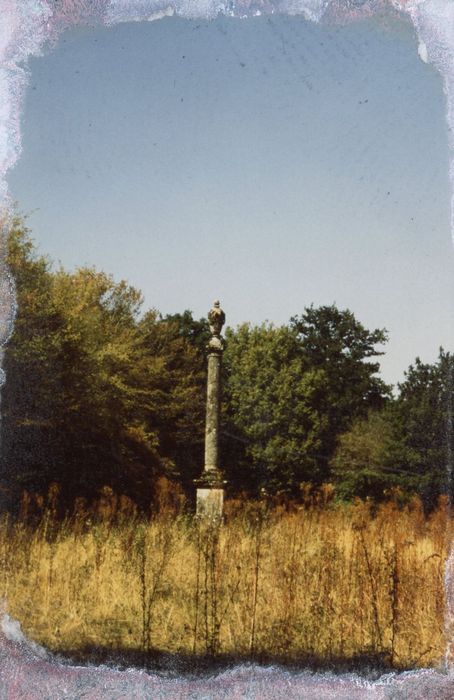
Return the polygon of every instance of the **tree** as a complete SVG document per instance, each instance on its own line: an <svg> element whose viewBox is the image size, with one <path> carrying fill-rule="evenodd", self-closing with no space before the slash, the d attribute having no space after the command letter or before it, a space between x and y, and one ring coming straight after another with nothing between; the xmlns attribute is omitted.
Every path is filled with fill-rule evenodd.
<svg viewBox="0 0 454 700"><path fill-rule="evenodd" d="M15 279L18 305L13 335L5 351L3 364L7 381L2 390L1 452L2 480L13 495L22 488L36 486L37 471L50 474L55 466L62 458L57 445L57 435L52 422L53 410L48 401L43 400L43 395L54 397L58 390L57 366L58 346L54 339L64 323L53 300L51 275L49 271L49 262L45 257L35 255L28 230L19 219L14 219L7 242L7 262Z"/></svg>
<svg viewBox="0 0 454 700"><path fill-rule="evenodd" d="M366 415L369 410L383 405L390 390L376 375L380 365L365 360L381 353L375 346L386 341L386 332L382 330L369 331L357 321L351 312L338 310L335 306L315 308L311 306L299 317L293 317L288 326L275 327L271 325L253 327L248 324L226 331L225 376L226 430L230 434L224 437L224 452L231 480L238 487L256 491L261 488L274 492L280 491L297 496L300 482L307 481L319 484L330 478L330 462L340 434L348 429L355 419Z"/></svg>
<svg viewBox="0 0 454 700"><path fill-rule="evenodd" d="M454 357L441 349L436 364L424 364L418 357L405 374L405 379L398 387L399 393L396 399L390 402L384 411L371 413L367 420L357 421L352 428L340 437L339 446L332 460L332 468L339 496L349 498L353 496L382 498L386 490L397 486L404 495L417 494L422 497L425 507L429 510L435 506L439 495L446 494L453 495L452 474L453 436L452 413L452 398L454 371Z"/></svg>
<svg viewBox="0 0 454 700"><path fill-rule="evenodd" d="M433 364L424 364L418 357L405 374L405 381L398 385L399 393L394 412L394 419L400 430L402 458L403 466L413 474L417 482L417 489L428 508L434 506L439 494L449 494L452 498L453 442L452 405L454 370L454 356L441 348L437 362Z"/></svg>
<svg viewBox="0 0 454 700"><path fill-rule="evenodd" d="M172 465L168 475L180 482L188 493L193 491L193 481L203 468L204 426L206 383L206 361L202 348L202 340L206 334L203 322L192 321L191 311L185 311L183 315L173 315L162 318L154 312L147 312L139 325L149 363L159 362L159 375L154 381L160 391L159 395L160 399L155 401L148 414L148 423L158 430L161 449Z"/></svg>
<svg viewBox="0 0 454 700"><path fill-rule="evenodd" d="M296 493L300 482L312 479L318 469L313 455L319 450L319 434L323 419L314 408L323 382L323 370L304 370L295 333L287 326L277 327L263 324L257 328L245 323L235 331L226 329L225 376L226 430L224 455L226 470L232 486L257 493L262 488L271 493L281 492Z"/></svg>
<svg viewBox="0 0 454 700"><path fill-rule="evenodd" d="M8 243L8 263L16 280L18 299L18 312L13 335L6 349L4 364L8 380L2 394L2 479L16 495L24 488L45 493L53 481L61 484L63 498L68 504L78 496L93 497L104 484L127 494L143 505L149 503L157 475L177 476L184 469L183 446L201 439L199 385L196 352L184 338L180 337L175 324L162 322L157 312L150 312L140 319L142 299L139 292L123 282L116 282L104 272L83 268L71 274L61 269L53 273L48 260L36 254L28 232L18 220L11 231Z"/></svg>
<svg viewBox="0 0 454 700"><path fill-rule="evenodd" d="M211 336L208 319L206 318L195 320L190 310L185 310L182 314L178 313L165 315L161 320L163 324L171 324L175 328L175 332L181 337L185 339L190 345L196 349L204 367L206 364L206 349Z"/></svg>
<svg viewBox="0 0 454 700"><path fill-rule="evenodd" d="M356 419L367 416L369 410L383 408L392 390L377 376L380 367L378 362L372 362L368 359L384 354L375 347L387 342L387 333L385 329L367 330L349 310L340 310L334 305L316 308L309 306L300 317L296 316L291 319L290 324L292 329L297 335L304 368L323 371L323 390L318 394L317 410L324 419L323 433L320 437L320 448L317 458L319 471L326 479L329 475L329 462L335 451L339 435L346 431Z"/></svg>
<svg viewBox="0 0 454 700"><path fill-rule="evenodd" d="M350 429L339 437L338 446L331 461L331 472L337 495L342 499L349 500L355 497L364 498L371 498L377 501L385 499L393 490L398 489L401 494L408 496L418 491L418 481L405 464L400 434L392 410L386 409L381 411L371 411L367 418L362 418L355 421Z"/></svg>

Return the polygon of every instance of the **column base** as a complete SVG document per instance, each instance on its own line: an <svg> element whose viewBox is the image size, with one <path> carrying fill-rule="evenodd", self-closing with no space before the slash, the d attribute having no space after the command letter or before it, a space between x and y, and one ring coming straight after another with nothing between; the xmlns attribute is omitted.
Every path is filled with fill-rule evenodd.
<svg viewBox="0 0 454 700"><path fill-rule="evenodd" d="M201 519L213 522L219 522L222 518L223 510L224 490L222 489L211 488L207 489L198 488L196 494L196 516Z"/></svg>
<svg viewBox="0 0 454 700"><path fill-rule="evenodd" d="M224 486L227 482L222 479L222 474L217 470L205 470L201 477L193 481L197 485L196 498L196 513L197 517L215 522L219 522L222 518L223 511L224 491Z"/></svg>

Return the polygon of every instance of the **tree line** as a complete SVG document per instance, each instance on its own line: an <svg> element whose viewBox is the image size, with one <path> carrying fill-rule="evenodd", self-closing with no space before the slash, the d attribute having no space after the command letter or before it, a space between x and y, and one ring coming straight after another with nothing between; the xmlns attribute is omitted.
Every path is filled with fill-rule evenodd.
<svg viewBox="0 0 454 700"><path fill-rule="evenodd" d="M90 267L71 272L53 268L49 259L37 253L25 223L18 217L12 225L7 242L7 262L16 282L18 307L14 331L4 353L3 365L7 378L1 397L1 430L0 485L4 507L14 507L24 490L45 494L53 484L58 484L63 505L70 508L77 498L94 499L104 485L126 495L145 508L152 502L157 481L163 475L190 494L203 466L203 450L208 320L194 318L190 311L164 316L154 309L144 311L141 293L126 283ZM283 326L243 324L225 331L222 414L221 459L230 495L277 496L299 500L307 490L330 482L338 499L371 498L378 501L394 493L405 499L419 493L429 509L450 487L453 355L441 349L436 363L426 365L416 358L395 393L379 376L379 359L387 340L386 329L367 330L349 311L333 306L307 307Z"/></svg>

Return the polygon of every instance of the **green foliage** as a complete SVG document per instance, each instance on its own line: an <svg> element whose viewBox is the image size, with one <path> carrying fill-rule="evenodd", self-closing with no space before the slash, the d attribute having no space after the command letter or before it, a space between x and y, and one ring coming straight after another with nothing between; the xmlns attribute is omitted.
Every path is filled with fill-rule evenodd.
<svg viewBox="0 0 454 700"><path fill-rule="evenodd" d="M115 283L107 274L90 269L80 269L70 274L61 269L52 273L48 260L35 254L28 232L18 219L9 236L8 263L16 281L18 297L18 313L13 335L5 353L4 364L8 379L2 397L2 478L15 493L24 488L45 492L54 480L62 484L64 497L69 501L80 495L92 497L101 486L108 485L143 504L150 500L157 474L178 476L179 470L187 469L185 447L201 450L203 405L200 396L200 369L194 361L197 352L178 332L174 322L164 322L152 311L140 320L141 294L124 282Z"/></svg>
<svg viewBox="0 0 454 700"><path fill-rule="evenodd" d="M197 321L193 317L191 310L186 310L181 314L168 314L161 319L163 323L171 324L175 325L176 333L183 338L192 346L197 350L202 361L203 366L205 366L205 358L207 345L211 336L209 328L209 323L207 318L202 318Z"/></svg>
<svg viewBox="0 0 454 700"><path fill-rule="evenodd" d="M242 450L227 442L228 457L230 448L236 460L236 470L229 465L229 474L235 483L242 481L246 488L256 491L261 489L298 495L298 485L304 481L320 483L329 479L329 461L336 447L338 436L348 428L355 418L366 415L369 409L384 404L389 388L375 375L379 368L378 363L364 362L365 358L380 354L374 345L386 342L386 332L382 330L368 331L357 321L351 312L338 310L335 306L315 308L311 306L299 317L292 318L289 326L276 327L269 325L254 327L246 324L226 334L226 380L227 424L231 437L244 446Z"/></svg>
<svg viewBox="0 0 454 700"><path fill-rule="evenodd" d="M354 497L382 500L397 490L408 493L417 491L418 485L411 472L402 467L402 452L399 459L400 438L393 417L393 411L386 410L380 412L372 411L367 418L358 419L349 430L340 436L337 448L331 462L333 482L339 499L350 500Z"/></svg>
<svg viewBox="0 0 454 700"><path fill-rule="evenodd" d="M387 334L385 329L367 330L349 310L339 310L335 305L316 308L312 306L306 309L302 316L291 318L291 326L298 336L305 367L324 370L324 386L317 409L325 418L319 461L322 471L327 474L329 461L333 454L337 444L338 436L347 429L356 418L366 416L369 410L384 406L386 399L390 394L390 388L376 375L379 371L379 363L367 359L384 354L375 347L387 342Z"/></svg>
<svg viewBox="0 0 454 700"><path fill-rule="evenodd" d="M319 450L319 433L323 419L314 408L323 378L323 370L304 371L295 333L287 327L260 326L255 328L245 323L235 331L227 329L225 358L226 374L227 431L245 448L241 459L237 448L235 456L237 462L225 462L229 477L236 486L255 491L263 488L272 493L279 491L292 492L298 487L299 482L310 479L318 469L313 455Z"/></svg>
<svg viewBox="0 0 454 700"><path fill-rule="evenodd" d="M452 403L454 368L454 356L440 348L438 360L435 364L424 364L418 357L405 374L405 380L399 386L399 395L394 412L394 420L400 429L400 457L404 465L414 476L417 481L417 489L427 506L431 507L435 505L438 495L448 493L452 496L452 466L453 445L452 422Z"/></svg>
<svg viewBox="0 0 454 700"><path fill-rule="evenodd" d="M378 500L383 498L393 489L398 489L401 494L417 494L421 496L427 509L433 508L441 494L452 494L452 381L454 374L454 357L440 349L438 361L433 364L423 364L418 357L405 374L405 380L399 386L399 395L384 411L371 413L368 419L357 421L351 429L340 437L339 446L332 461L332 467L337 493L343 498L371 496Z"/></svg>
<svg viewBox="0 0 454 700"><path fill-rule="evenodd" d="M177 316L168 316L162 319L153 312L147 312L139 324L142 341L147 350L147 365L157 363L157 368L154 386L159 388L159 393L155 398L154 405L150 406L148 419L159 432L161 450L172 467L167 475L179 480L186 489L193 489L193 479L199 476L203 463L203 446L206 386L206 360L198 345L199 335L182 332L182 327ZM187 321L191 313L185 312L184 317Z"/></svg>
<svg viewBox="0 0 454 700"><path fill-rule="evenodd" d="M24 489L46 493L53 482L59 482L66 504L83 495L93 500L101 487L108 486L145 506L152 499L154 486L161 475L180 482L187 491L193 492L193 480L202 469L206 379L206 347L210 332L206 319L195 320L189 310L163 317L154 309L142 315L142 294L123 281L117 282L103 272L85 268L70 273L62 269L54 271L46 258L37 254L26 228L18 218L12 227L8 243L8 263L17 283L18 311L14 332L3 357L8 380L2 392L2 445L0 482L15 498ZM420 493L431 508L439 495L452 489L452 399L453 357L441 349L438 361L430 366L417 359L409 369L395 399L378 375L380 348L388 340L385 329L367 330L350 311L331 306L309 307L284 326L244 324L225 333L221 459L232 493L265 491L299 497L302 482L318 485L332 479L341 498L370 496L378 500L397 487L403 493Z"/></svg>

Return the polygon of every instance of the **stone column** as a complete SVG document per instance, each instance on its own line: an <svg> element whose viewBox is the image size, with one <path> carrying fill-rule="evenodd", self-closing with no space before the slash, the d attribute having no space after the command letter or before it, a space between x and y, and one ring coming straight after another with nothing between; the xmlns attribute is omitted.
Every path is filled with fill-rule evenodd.
<svg viewBox="0 0 454 700"><path fill-rule="evenodd" d="M215 520L220 520L222 516L224 489L224 483L219 466L220 407L221 373L223 346L221 331L225 321L225 315L220 306L219 301L215 301L213 307L208 314L210 329L212 335L207 347L208 353L207 393L205 439L205 458L204 469L201 477L195 481L197 488L197 502L196 511L198 516Z"/></svg>

